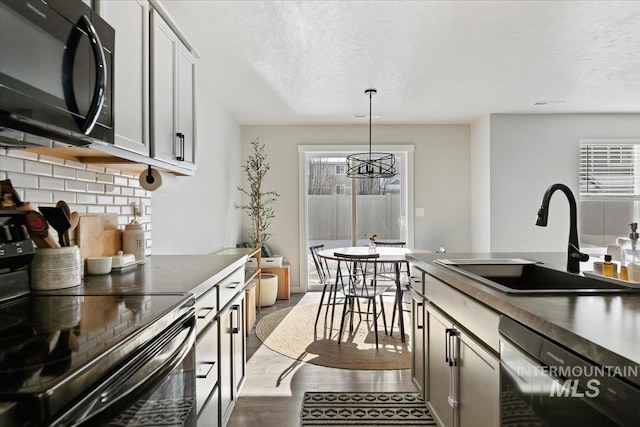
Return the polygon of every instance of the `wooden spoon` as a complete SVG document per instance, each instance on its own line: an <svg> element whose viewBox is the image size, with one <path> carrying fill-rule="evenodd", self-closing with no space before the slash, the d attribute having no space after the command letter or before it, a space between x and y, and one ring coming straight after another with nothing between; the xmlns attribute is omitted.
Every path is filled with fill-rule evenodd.
<svg viewBox="0 0 640 427"><path fill-rule="evenodd" d="M75 211L70 213L70 226L66 233L70 234L73 233L78 225L80 218L80 214Z"/></svg>

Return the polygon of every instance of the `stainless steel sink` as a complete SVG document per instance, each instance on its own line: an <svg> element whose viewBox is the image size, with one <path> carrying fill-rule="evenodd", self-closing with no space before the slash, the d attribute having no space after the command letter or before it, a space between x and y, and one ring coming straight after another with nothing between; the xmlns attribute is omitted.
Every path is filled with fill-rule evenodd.
<svg viewBox="0 0 640 427"><path fill-rule="evenodd" d="M591 278L550 268L542 264L527 260L517 259L440 259L433 262L504 293L525 294L566 293L640 293L640 288L629 285Z"/></svg>

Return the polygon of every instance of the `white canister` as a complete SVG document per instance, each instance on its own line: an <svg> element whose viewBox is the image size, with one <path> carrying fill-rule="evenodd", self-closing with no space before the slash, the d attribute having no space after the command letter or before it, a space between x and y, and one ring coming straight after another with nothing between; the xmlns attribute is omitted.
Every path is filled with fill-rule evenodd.
<svg viewBox="0 0 640 427"><path fill-rule="evenodd" d="M136 261L145 262L146 250L143 225L133 221L126 225L123 234L123 249L124 253L131 254L135 256Z"/></svg>
<svg viewBox="0 0 640 427"><path fill-rule="evenodd" d="M70 247L52 248L37 248L36 253L30 265L30 288L37 290L47 290L67 288L79 285L81 282L81 277L82 263L78 246L68 246Z"/></svg>

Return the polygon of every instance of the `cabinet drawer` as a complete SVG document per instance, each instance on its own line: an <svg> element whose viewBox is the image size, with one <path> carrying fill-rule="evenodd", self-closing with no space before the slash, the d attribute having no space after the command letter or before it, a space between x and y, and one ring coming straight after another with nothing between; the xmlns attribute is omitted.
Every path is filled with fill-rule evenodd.
<svg viewBox="0 0 640 427"><path fill-rule="evenodd" d="M244 266L243 266L232 273L218 283L219 293L219 308L222 309L233 299L244 286Z"/></svg>
<svg viewBox="0 0 640 427"><path fill-rule="evenodd" d="M210 323L212 323L219 309L218 298L218 285L214 286L196 301L196 333L199 334L205 330Z"/></svg>
<svg viewBox="0 0 640 427"><path fill-rule="evenodd" d="M218 329L217 322L210 325L199 338L196 344L196 401L198 413L199 413L204 403L217 385L219 376L218 371Z"/></svg>
<svg viewBox="0 0 640 427"><path fill-rule="evenodd" d="M499 352L499 335L498 330L499 314L493 311L469 297L436 278L428 274L424 274L423 278L424 294L428 299L430 303L436 306L463 327L479 338L488 346L493 349L496 353Z"/></svg>

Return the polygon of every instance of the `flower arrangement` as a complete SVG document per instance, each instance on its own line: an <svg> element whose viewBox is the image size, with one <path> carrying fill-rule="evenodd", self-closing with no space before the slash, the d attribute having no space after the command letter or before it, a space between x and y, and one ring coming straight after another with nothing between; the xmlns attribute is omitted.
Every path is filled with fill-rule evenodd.
<svg viewBox="0 0 640 427"><path fill-rule="evenodd" d="M375 244L375 241L377 237L377 234L374 234L369 237L370 242L371 242Z"/></svg>

